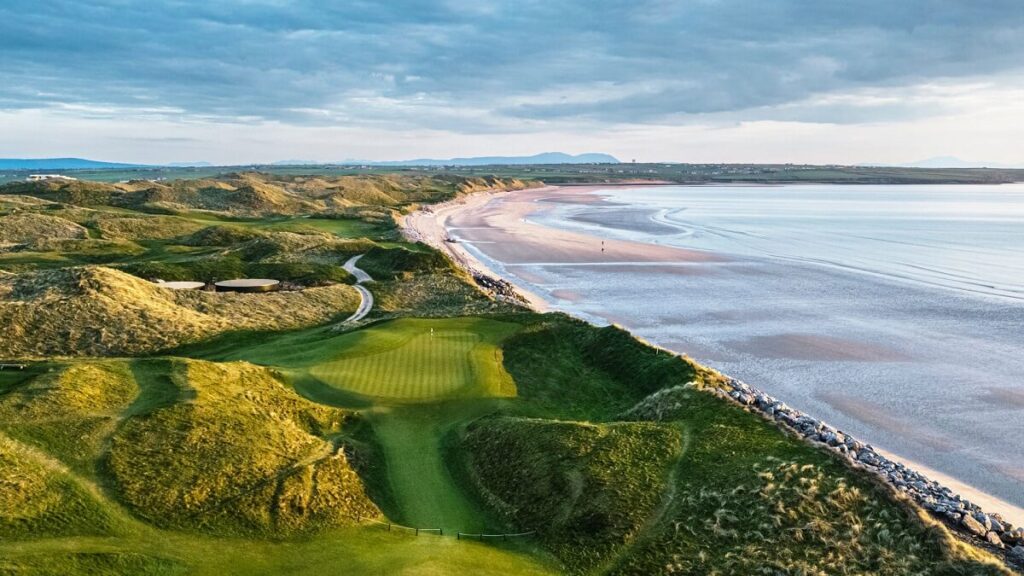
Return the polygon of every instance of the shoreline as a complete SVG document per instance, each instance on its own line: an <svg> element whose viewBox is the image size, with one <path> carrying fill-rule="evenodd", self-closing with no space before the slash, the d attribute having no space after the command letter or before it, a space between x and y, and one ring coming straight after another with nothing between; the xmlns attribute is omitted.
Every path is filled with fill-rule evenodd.
<svg viewBox="0 0 1024 576"><path fill-rule="evenodd" d="M529 253L529 243L540 243L552 250L581 250L593 257L596 239L585 234L554 229L526 222L526 216L540 209L534 205L546 196L557 194L576 198L610 186L598 184L556 185L523 190L477 193L415 212L400 218L400 225L406 238L425 242L447 254L462 267L508 283L533 310L546 313L553 308L546 300L514 283L506 274L501 274L475 256L459 242L446 242L450 229L466 229L466 235L485 237L488 228L497 228L528 245L520 250ZM882 450L871 447L869 462L877 458L877 466L871 466L872 471L895 490L906 494L930 513L930 517L941 521L962 535L970 535L985 544L987 535L971 534L971 522L961 514L954 519L957 502L972 518L976 513L995 519L1005 519L1016 527L1024 524L1024 509L942 473ZM678 249L666 248L626 241L606 240L601 247L601 258L639 260L649 262L714 261L714 254ZM901 487L889 474L894 468L912 479L926 484L928 489L917 491L912 484ZM819 435L833 429L824 423L800 413L806 422L814 422L814 439L809 433L803 436L813 443L821 443ZM465 215L484 208L490 202L502 203L502 211L472 220ZM747 403L728 393L724 396L751 409L758 409L752 395ZM515 266L516 249L505 249L514 259L500 258L507 267ZM742 383L728 379L777 403L775 399ZM936 511L935 495L948 496ZM854 466L868 467L854 455ZM775 414L757 410L770 418ZM999 512L985 514L981 508ZM1024 545L1024 541L1016 540L1015 545ZM925 500L925 496L932 496L931 502ZM637 184L621 184L628 188ZM666 185L658 182L645 185ZM944 504L953 502L951 509ZM1006 542L1010 549L1015 543Z"/></svg>

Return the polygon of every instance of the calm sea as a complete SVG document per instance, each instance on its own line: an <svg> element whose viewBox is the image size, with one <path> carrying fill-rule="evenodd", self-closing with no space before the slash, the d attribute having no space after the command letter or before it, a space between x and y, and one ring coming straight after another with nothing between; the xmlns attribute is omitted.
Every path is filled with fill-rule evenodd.
<svg viewBox="0 0 1024 576"><path fill-rule="evenodd" d="M535 263L512 268L523 272L517 282L550 299L556 307L598 322L618 322L648 339L712 365L898 455L933 467L1018 505L1024 505L1024 185L984 186L863 186L797 185L762 187L729 186L617 188L599 192L604 201L595 204L561 203L556 197L543 200L546 209L530 217L536 223L600 236L704 250L725 256L722 262L620 265ZM486 243L473 248L487 255Z"/></svg>

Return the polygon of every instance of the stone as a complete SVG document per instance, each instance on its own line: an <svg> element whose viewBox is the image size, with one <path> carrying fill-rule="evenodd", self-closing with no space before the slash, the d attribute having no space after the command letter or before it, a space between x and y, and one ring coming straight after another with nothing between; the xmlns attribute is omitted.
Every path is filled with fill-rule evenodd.
<svg viewBox="0 0 1024 576"><path fill-rule="evenodd" d="M985 527L969 514L965 514L961 520L961 525L965 530L974 535L980 537L985 537L988 531Z"/></svg>
<svg viewBox="0 0 1024 576"><path fill-rule="evenodd" d="M1004 545L999 535L995 532L989 531L986 535L985 540L990 544L1000 549L1004 547Z"/></svg>
<svg viewBox="0 0 1024 576"><path fill-rule="evenodd" d="M1007 555L1008 559L1018 565L1024 566L1024 546L1015 546Z"/></svg>
<svg viewBox="0 0 1024 576"><path fill-rule="evenodd" d="M1017 528L1013 530L1005 532L1001 535L1003 541L1008 544L1020 544L1024 543L1024 528Z"/></svg>
<svg viewBox="0 0 1024 576"><path fill-rule="evenodd" d="M991 530L993 529L990 518L984 513L977 512L973 514L973 518L982 526L987 530Z"/></svg>
<svg viewBox="0 0 1024 576"><path fill-rule="evenodd" d="M1000 533L1005 532L1006 528L1003 523L999 520L993 515L989 515L990 529L995 532Z"/></svg>

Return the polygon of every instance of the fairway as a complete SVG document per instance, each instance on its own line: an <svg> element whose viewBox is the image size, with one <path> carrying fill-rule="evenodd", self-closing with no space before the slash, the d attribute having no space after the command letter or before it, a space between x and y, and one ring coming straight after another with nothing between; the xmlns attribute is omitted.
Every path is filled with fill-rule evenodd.
<svg viewBox="0 0 1024 576"><path fill-rule="evenodd" d="M499 343L519 328L514 324L476 318L451 319L406 319L393 321L353 334L341 351L337 359L312 366L309 370L312 375L330 386L366 396L384 399L419 401L460 397L515 396L515 384L503 367Z"/></svg>

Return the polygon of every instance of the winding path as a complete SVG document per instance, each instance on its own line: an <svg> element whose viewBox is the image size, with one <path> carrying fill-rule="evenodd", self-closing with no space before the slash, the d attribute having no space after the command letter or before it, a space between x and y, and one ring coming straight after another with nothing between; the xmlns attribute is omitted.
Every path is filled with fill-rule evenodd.
<svg viewBox="0 0 1024 576"><path fill-rule="evenodd" d="M356 278L357 284L353 286L360 294L361 298L361 302L357 310L343 323L352 323L361 320L369 313L372 308L374 300L371 292L361 284L373 281L372 277L363 270L356 266L358 260L362 258L365 254L360 254L351 258L343 264L343 268Z"/></svg>

